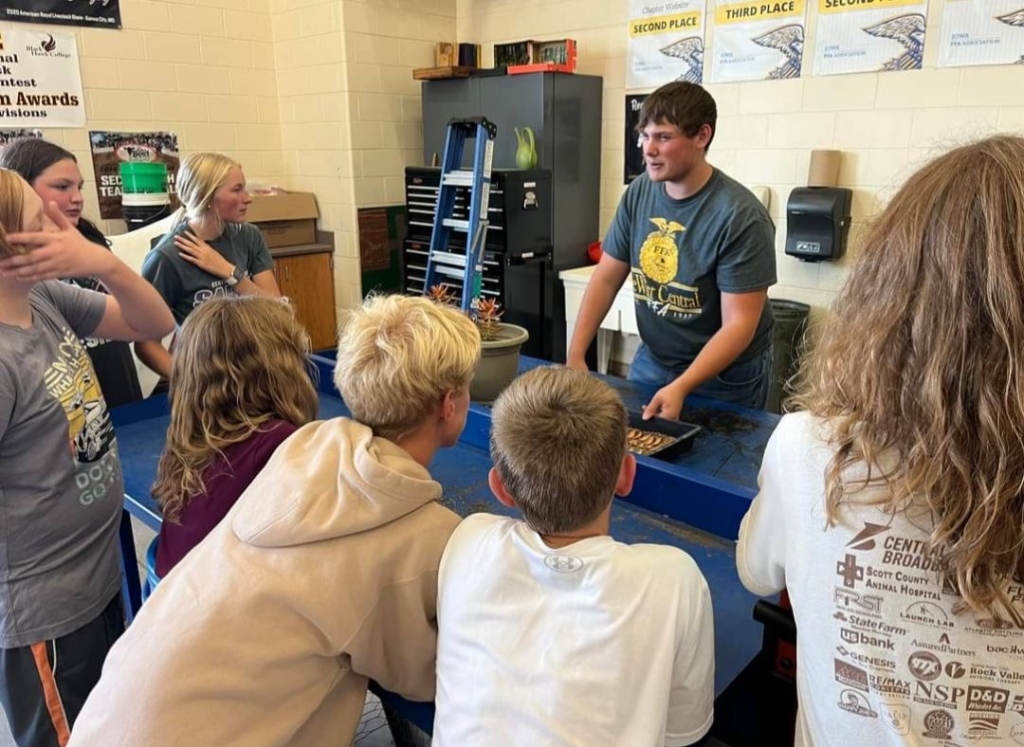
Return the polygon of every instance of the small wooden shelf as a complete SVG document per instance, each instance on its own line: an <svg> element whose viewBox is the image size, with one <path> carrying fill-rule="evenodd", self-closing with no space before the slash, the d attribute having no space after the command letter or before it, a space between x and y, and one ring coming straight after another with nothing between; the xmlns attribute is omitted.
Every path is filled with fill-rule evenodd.
<svg viewBox="0 0 1024 747"><path fill-rule="evenodd" d="M446 66L444 67L418 68L413 70L413 78L416 80L430 80L468 77L476 68L469 66Z"/></svg>

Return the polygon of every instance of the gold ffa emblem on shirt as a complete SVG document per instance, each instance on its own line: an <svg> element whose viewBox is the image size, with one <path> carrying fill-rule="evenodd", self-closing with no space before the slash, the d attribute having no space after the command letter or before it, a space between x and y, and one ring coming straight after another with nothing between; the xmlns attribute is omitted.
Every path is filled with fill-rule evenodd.
<svg viewBox="0 0 1024 747"><path fill-rule="evenodd" d="M684 226L674 221L669 221L663 218L653 218L649 220L658 227L657 231L650 233L642 245L639 254L639 261L640 267L644 274L656 283L666 284L675 278L678 268L678 250L675 239L675 233L686 230Z"/></svg>

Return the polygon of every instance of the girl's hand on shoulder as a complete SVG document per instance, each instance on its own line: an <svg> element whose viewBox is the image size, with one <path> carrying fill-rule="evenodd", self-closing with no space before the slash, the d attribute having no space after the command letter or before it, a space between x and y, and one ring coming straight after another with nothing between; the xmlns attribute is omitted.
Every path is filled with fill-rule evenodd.
<svg viewBox="0 0 1024 747"><path fill-rule="evenodd" d="M221 279L228 279L234 271L234 266L229 262L215 249L190 231L186 231L182 234L175 236L174 241L181 257L204 271Z"/></svg>
<svg viewBox="0 0 1024 747"><path fill-rule="evenodd" d="M8 234L9 243L26 247L30 250L26 254L16 255L0 261L0 276L30 282L77 277L104 276L118 261L111 252L86 239L59 209L53 201L45 206L46 213L55 226L49 230Z"/></svg>

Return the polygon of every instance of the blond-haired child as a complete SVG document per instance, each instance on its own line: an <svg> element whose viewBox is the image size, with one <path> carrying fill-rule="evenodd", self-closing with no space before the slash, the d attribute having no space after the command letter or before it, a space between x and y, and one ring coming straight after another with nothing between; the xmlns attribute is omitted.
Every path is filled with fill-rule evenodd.
<svg viewBox="0 0 1024 747"><path fill-rule="evenodd" d="M389 296L374 298L352 315L340 338L335 381L354 417L310 423L284 442L221 523L162 582L110 655L102 677L80 718L69 744L86 746L161 744L332 747L351 743L362 711L368 679L413 700L430 700L434 692L436 576L442 550L459 517L437 503L442 489L427 469L437 449L457 443L469 407L468 387L480 353L479 332L467 317L422 298Z"/></svg>
<svg viewBox="0 0 1024 747"><path fill-rule="evenodd" d="M619 396L608 385L579 371L550 367L536 369L515 380L499 397L493 409L490 486L499 501L522 512L522 520L479 514L469 517L454 531L441 563L438 599L438 680L433 745L477 745L498 739L504 745L688 745L700 739L712 725L714 652L711 602L707 584L693 560L679 549L654 545L623 545L608 536L612 497L630 492L637 464L627 449L627 414Z"/></svg>
<svg viewBox="0 0 1024 747"><path fill-rule="evenodd" d="M128 341L163 335L173 328L173 317L154 290L109 251L85 239L53 202L45 207L36 192L14 171L0 168L0 511L0 700L17 745L62 745L85 699L98 679L108 649L124 627L120 602L121 574L117 544L124 490L117 443L106 401L81 338L90 337ZM97 276L110 295L62 283L57 278Z"/></svg>

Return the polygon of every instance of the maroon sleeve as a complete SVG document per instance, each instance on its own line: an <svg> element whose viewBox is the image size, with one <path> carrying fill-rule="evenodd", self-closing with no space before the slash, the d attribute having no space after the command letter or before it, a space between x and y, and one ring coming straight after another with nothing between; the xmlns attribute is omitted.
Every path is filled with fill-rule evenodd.
<svg viewBox="0 0 1024 747"><path fill-rule="evenodd" d="M224 458L216 461L204 471L203 478L206 492L196 496L182 510L178 523L162 522L157 553L157 573L162 578L223 519L271 457L278 446L298 429L288 421L276 420L268 423L243 442L225 448Z"/></svg>

